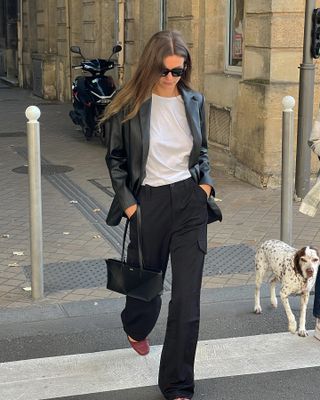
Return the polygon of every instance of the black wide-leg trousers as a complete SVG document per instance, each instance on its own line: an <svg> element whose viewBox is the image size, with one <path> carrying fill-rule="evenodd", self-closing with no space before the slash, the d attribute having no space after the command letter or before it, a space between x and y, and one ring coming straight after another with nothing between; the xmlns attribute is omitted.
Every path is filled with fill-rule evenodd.
<svg viewBox="0 0 320 400"><path fill-rule="evenodd" d="M171 259L172 273L172 291L169 306L166 334L161 357L159 376L159 386L165 398L170 400L179 397L192 397L194 390L194 362L199 329L200 309L200 295L204 258L207 248L207 200L206 193L190 177L189 179L160 187L142 186L138 198L141 210L142 226L142 246L145 265L149 268L163 272L164 278L170 254ZM131 337L136 340L144 340L152 330L158 318L161 306L161 297L158 296L151 301L147 302L127 297L125 308L121 314L124 330ZM129 264L138 265L136 218L133 214L130 223L130 240L127 259Z"/></svg>

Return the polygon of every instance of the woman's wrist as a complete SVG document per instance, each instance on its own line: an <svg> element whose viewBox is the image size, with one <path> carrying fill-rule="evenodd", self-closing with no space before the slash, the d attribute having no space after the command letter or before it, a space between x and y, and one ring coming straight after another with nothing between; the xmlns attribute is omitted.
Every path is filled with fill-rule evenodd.
<svg viewBox="0 0 320 400"><path fill-rule="evenodd" d="M137 204L135 204L133 205L128 207L125 211L125 213L129 219L131 218L136 211L137 209Z"/></svg>
<svg viewBox="0 0 320 400"><path fill-rule="evenodd" d="M206 192L208 198L209 198L211 193L212 189L211 185L207 184L202 184L198 185Z"/></svg>

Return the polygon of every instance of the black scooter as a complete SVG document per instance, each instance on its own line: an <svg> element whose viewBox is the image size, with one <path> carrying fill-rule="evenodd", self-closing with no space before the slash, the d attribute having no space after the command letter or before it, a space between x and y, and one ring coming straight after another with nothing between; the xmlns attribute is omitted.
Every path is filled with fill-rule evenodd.
<svg viewBox="0 0 320 400"><path fill-rule="evenodd" d="M71 46L70 51L79 54L83 59L80 65L72 66L75 69L80 69L85 72L89 72L91 76L87 75L77 76L72 84L72 94L73 110L68 114L75 124L80 126L85 137L88 141L94 136L98 136L103 144L106 144L106 138L104 124L99 125L99 119L106 107L110 102L116 91L116 86L112 77L103 75L108 71L118 66L110 57L122 50L121 45L117 45L112 48L112 53L108 59L96 59L86 60L81 51L80 47L76 46Z"/></svg>

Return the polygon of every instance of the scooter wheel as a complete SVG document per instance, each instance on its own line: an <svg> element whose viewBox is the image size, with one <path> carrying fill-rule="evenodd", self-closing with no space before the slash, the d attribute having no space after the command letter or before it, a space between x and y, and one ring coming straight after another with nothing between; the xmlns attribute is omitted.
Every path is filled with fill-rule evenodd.
<svg viewBox="0 0 320 400"><path fill-rule="evenodd" d="M102 145L106 147L107 145L106 136L105 125L103 125L105 124L101 125L99 135L100 141Z"/></svg>
<svg viewBox="0 0 320 400"><path fill-rule="evenodd" d="M91 140L92 136L93 136L92 131L88 128L82 127L82 130L85 137L87 141Z"/></svg>

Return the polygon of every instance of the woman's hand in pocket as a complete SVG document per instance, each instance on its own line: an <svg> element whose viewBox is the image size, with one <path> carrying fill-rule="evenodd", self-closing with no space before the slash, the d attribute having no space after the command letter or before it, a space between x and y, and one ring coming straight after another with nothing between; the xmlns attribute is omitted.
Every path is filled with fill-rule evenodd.
<svg viewBox="0 0 320 400"><path fill-rule="evenodd" d="M125 213L130 220L131 218L135 213L137 210L137 204L135 204L129 207L125 210Z"/></svg>
<svg viewBox="0 0 320 400"><path fill-rule="evenodd" d="M206 184L200 184L199 187L206 193L207 197L208 199L211 193L212 187L210 185Z"/></svg>

